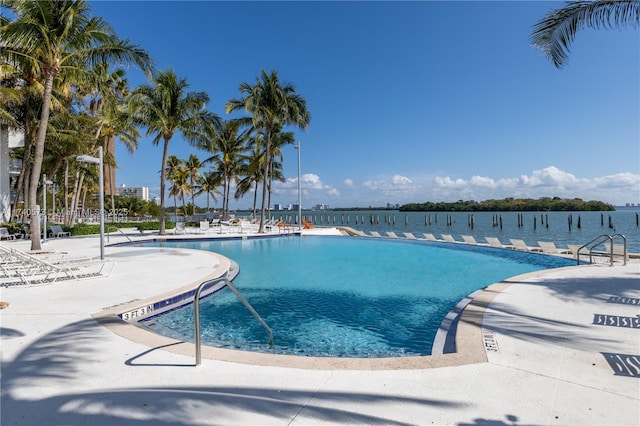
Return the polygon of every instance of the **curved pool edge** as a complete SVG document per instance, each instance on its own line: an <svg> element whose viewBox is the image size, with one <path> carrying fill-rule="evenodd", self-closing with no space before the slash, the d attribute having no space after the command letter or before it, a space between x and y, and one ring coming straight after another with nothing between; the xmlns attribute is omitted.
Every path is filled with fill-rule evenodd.
<svg viewBox="0 0 640 426"><path fill-rule="evenodd" d="M348 370L386 370L438 368L487 362L487 358L482 327L484 313L494 298L507 287L525 279L559 270L589 267L588 266L570 266L536 271L511 277L500 282L492 284L477 292L459 315L455 339L456 352L437 355L381 358L345 358L311 357L277 354L270 354L202 346L202 358L243 364L304 369L329 370L335 369ZM121 318L122 313L138 309L151 303L193 290L198 287L201 283L219 278L227 273L231 267L231 261L222 255L210 253L219 262L214 271L199 279L173 290L148 299L134 301L106 309L91 315L95 320L116 334L126 339L149 347L148 353L157 350L161 350L190 357L195 357L195 344L164 336L154 332L136 321L128 322Z"/></svg>

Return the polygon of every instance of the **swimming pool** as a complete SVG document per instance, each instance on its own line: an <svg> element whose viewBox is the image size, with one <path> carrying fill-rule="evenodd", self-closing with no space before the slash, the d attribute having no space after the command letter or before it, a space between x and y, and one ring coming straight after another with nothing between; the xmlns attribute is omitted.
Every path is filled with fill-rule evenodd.
<svg viewBox="0 0 640 426"><path fill-rule="evenodd" d="M281 354L328 357L374 358L430 355L434 337L443 318L462 299L476 290L509 277L529 272L575 264L571 260L531 253L466 245L399 240L334 237L296 237L214 240L167 241L153 243L157 246L192 248L217 252L240 264L240 273L234 281L235 285L261 315L274 332L274 347L268 347L265 331L231 292L228 288L200 302L202 342L208 346ZM142 323L163 335L193 342L193 306L189 305Z"/></svg>

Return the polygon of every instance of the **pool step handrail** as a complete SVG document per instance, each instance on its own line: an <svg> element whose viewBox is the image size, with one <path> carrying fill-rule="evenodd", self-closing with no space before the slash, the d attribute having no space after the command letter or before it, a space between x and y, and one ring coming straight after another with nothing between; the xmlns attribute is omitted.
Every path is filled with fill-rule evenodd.
<svg viewBox="0 0 640 426"><path fill-rule="evenodd" d="M627 240L625 236L621 234L616 234L612 235L602 234L585 244L579 247L576 253L577 264L580 265L580 253L583 248L588 250L589 258L589 262L593 264L593 258L594 254L600 256L605 255L609 257L610 266L613 266L615 256L619 255L623 257L623 265L626 265L628 257L627 244ZM623 239L623 252L620 254L615 252L614 247L614 241L617 236ZM605 245L605 249L608 242L610 248L607 254L593 250L601 245Z"/></svg>
<svg viewBox="0 0 640 426"><path fill-rule="evenodd" d="M112 230L116 230L119 232L128 239L130 243L131 241L133 244L133 240L119 228L117 227L112 226L108 228L106 234L107 232L107 242L109 242L109 235Z"/></svg>
<svg viewBox="0 0 640 426"><path fill-rule="evenodd" d="M271 329L257 312L232 283L228 278L224 277L213 280L204 282L199 285L195 293L194 300L195 353L195 365L197 366L201 364L201 347L200 324L199 301L201 293L205 286L210 285L214 285L221 282L225 284L239 299L251 313L260 323L267 332L269 336L269 346L273 347L273 334Z"/></svg>

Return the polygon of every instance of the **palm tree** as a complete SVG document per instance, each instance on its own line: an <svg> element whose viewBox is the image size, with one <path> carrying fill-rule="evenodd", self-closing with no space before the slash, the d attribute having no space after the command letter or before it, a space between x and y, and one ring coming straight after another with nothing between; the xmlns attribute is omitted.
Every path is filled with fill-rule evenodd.
<svg viewBox="0 0 640 426"><path fill-rule="evenodd" d="M206 193L207 197L207 213L211 212L210 211L210 198L213 198L214 204L216 201L215 195L220 193L218 187L222 185L222 180L221 176L217 173L213 172L205 172L201 179L199 184L200 188L199 194L202 193Z"/></svg>
<svg viewBox="0 0 640 426"><path fill-rule="evenodd" d="M204 165L198 158L195 154L191 154L188 159L184 163L185 167L188 173L188 176L191 188L191 203L195 205L194 198L199 192L199 178L201 177L200 170Z"/></svg>
<svg viewBox="0 0 640 426"><path fill-rule="evenodd" d="M263 166L263 185L261 205L261 214L259 232L264 232L265 210L267 182L272 155L271 148L272 135L287 125L295 125L305 130L310 121L310 114L306 106L306 100L296 93L294 86L288 83L280 83L277 74L274 70L269 74L262 69L261 78L257 78L253 86L245 82L238 87L242 97L238 99L232 99L228 101L225 108L227 113L242 110L251 114L250 118L244 121L255 129L265 131L265 146L266 160Z"/></svg>
<svg viewBox="0 0 640 426"><path fill-rule="evenodd" d="M177 218L177 198L179 194L179 191L177 183L179 173L183 167L183 163L181 159L174 155L170 155L167 160L166 169L165 173L166 179L173 183L169 190L169 195L174 197L174 214Z"/></svg>
<svg viewBox="0 0 640 426"><path fill-rule="evenodd" d="M133 91L129 99L129 112L137 123L147 128L147 136L154 135L153 144L158 145L162 140L163 144L160 185L160 208L161 212L159 234L164 236L165 232L164 201L165 195L166 168L169 142L177 132L182 133L183 137L191 144L202 143L208 134L213 133L215 128L219 126L220 118L213 113L205 109L209 96L204 92L187 92L188 84L186 79L177 77L173 70L168 70L160 73L153 78L153 86L148 85L140 86Z"/></svg>
<svg viewBox="0 0 640 426"><path fill-rule="evenodd" d="M86 81L86 91L90 93L87 111L97 120L97 129L95 135L96 140L101 139L105 158L104 164L105 192L111 195L111 208L115 212L115 178L114 169L116 165L115 152L115 140L117 136L131 154L137 149L139 134L137 129L123 110L123 101L129 91L127 81L125 77L125 71L119 68L112 70L108 63L103 62L93 65Z"/></svg>
<svg viewBox="0 0 640 426"><path fill-rule="evenodd" d="M186 217L185 199L191 192L191 186L189 182L189 172L183 164L173 173L169 179L171 183L169 190L169 195L174 197L174 209L177 221L177 209L176 200L179 198L182 202L182 212Z"/></svg>
<svg viewBox="0 0 640 426"><path fill-rule="evenodd" d="M255 141L255 137L252 137L250 142L253 146L252 155L248 158L248 162L240 172L240 175L243 176L238 182L236 189L235 198L240 199L251 190L253 190L252 217L256 217L256 210L258 190L258 185L262 180L264 156L264 152L261 151L259 144Z"/></svg>
<svg viewBox="0 0 640 426"><path fill-rule="evenodd" d="M3 0L2 4L13 12L16 17L13 21L3 20L0 29L0 39L4 40L0 55L3 62L17 63L19 58L28 58L30 63L36 64L41 74L44 88L39 125L35 143L29 190L29 206L37 205L37 193L42 163L54 82L62 75L63 70L68 70L68 75L80 79L86 74L87 66L97 62L116 60L119 63L134 63L148 72L152 67L150 58L146 52L124 40L119 39L114 31L103 19L90 16L90 4L84 0L37 1L29 0ZM31 250L41 249L39 224L37 220L31 222L32 236Z"/></svg>
<svg viewBox="0 0 640 426"><path fill-rule="evenodd" d="M202 148L214 154L202 163L213 163L212 168L217 172L221 179L223 184L223 204L222 211L224 220L228 219L229 211L229 200L232 182L237 179L243 163L246 161L246 156L243 154L246 149L247 132L239 133L240 121L236 120L228 120L223 123L218 133L211 138L207 140L207 144Z"/></svg>
<svg viewBox="0 0 640 426"><path fill-rule="evenodd" d="M568 59L569 47L575 37L577 31L585 27L597 29L618 27L628 25L636 27L640 24L640 0L598 0L596 1L571 1L566 3L565 7L547 13L544 18L534 25L532 36L532 44L541 50L546 57L551 60L557 68L563 67Z"/></svg>

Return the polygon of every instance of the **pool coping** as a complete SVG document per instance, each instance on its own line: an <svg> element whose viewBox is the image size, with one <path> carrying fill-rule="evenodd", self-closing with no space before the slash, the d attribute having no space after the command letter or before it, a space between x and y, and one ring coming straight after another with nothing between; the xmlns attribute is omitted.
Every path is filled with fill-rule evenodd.
<svg viewBox="0 0 640 426"><path fill-rule="evenodd" d="M529 278L542 275L554 271L577 268L579 266L567 266L521 274L490 285L473 293L468 304L462 309L459 315L455 337L456 352L435 355L379 358L334 358L262 353L206 346L201 347L201 358L245 364L316 370L400 370L448 367L488 362L486 348L492 341L485 334L482 327L484 313L494 298L511 285ZM153 304L195 291L203 282L210 281L226 276L232 268L232 261L217 253L209 253L217 263L213 271L201 278L178 288L143 300L136 300L105 308L91 315L99 323L123 338L150 347L149 351L160 350L182 355L195 357L196 348L194 343L186 342L159 334L134 320L126 321L121 317L124 312L134 312Z"/></svg>

